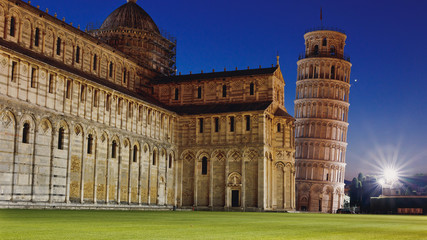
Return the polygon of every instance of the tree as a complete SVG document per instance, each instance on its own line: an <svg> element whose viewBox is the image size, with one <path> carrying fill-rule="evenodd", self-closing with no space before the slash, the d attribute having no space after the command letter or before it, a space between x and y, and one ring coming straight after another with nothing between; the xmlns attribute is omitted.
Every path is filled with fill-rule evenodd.
<svg viewBox="0 0 427 240"><path fill-rule="evenodd" d="M381 194L381 189L377 182L376 178L372 176L365 176L361 173L359 173L357 178L353 178L350 188L349 192L350 198L350 206L355 207L359 207L361 212L369 212L370 208L370 197L377 197Z"/></svg>

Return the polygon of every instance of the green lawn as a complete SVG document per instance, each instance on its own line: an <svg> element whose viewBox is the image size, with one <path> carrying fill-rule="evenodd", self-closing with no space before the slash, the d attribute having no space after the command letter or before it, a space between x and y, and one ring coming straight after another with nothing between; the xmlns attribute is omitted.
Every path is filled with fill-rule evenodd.
<svg viewBox="0 0 427 240"><path fill-rule="evenodd" d="M144 212L110 211L32 210L0 210L0 239L122 239L260 239L378 239L427 239L427 216L400 216L366 215L294 214L286 213L247 213L225 212Z"/></svg>

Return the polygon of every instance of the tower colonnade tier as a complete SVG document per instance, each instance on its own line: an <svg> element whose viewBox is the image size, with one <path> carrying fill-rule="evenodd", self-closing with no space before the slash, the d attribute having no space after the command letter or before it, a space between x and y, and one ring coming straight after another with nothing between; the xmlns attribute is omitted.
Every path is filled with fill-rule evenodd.
<svg viewBox="0 0 427 240"><path fill-rule="evenodd" d="M333 213L342 206L344 197L345 157L347 145L348 119L351 65L349 57L344 54L346 35L342 32L327 30L310 31L304 35L305 43L305 52L299 56L297 75L295 109L296 157L297 210L315 212L326 212Z"/></svg>

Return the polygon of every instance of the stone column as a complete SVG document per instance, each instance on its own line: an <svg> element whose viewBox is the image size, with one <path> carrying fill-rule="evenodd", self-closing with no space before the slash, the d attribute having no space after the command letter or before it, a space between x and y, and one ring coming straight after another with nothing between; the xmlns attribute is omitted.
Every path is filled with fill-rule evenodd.
<svg viewBox="0 0 427 240"><path fill-rule="evenodd" d="M194 198L193 202L194 200L193 206L197 207L198 205L198 201L197 203L198 197L198 170L197 172L199 162L196 156L195 160L194 169L194 190L193 188L194 194L193 196Z"/></svg>
<svg viewBox="0 0 427 240"><path fill-rule="evenodd" d="M284 165L283 172L283 205L283 209L286 209L287 202L286 197L286 188L287 190L286 183L286 168ZM290 176L292 175L290 171ZM290 184L291 188L293 187ZM290 191L292 191L291 189Z"/></svg>
<svg viewBox="0 0 427 240"><path fill-rule="evenodd" d="M151 172L152 158L154 157L150 154L149 149L147 154L148 156L148 181L147 198L147 204L150 205L151 203ZM154 151L154 149L152 150ZM154 154L154 152L152 153Z"/></svg>
<svg viewBox="0 0 427 240"><path fill-rule="evenodd" d="M54 149L55 132L53 126L52 127L51 137L50 146L50 155L49 159L50 163L49 178L49 203L52 203L53 201L53 173L52 175L53 167Z"/></svg>
<svg viewBox="0 0 427 240"><path fill-rule="evenodd" d="M117 204L120 204L121 202L121 198L120 200L121 194L121 164L122 160L121 155L121 145L118 145L118 152L117 156L118 160L118 171L117 188Z"/></svg>
<svg viewBox="0 0 427 240"><path fill-rule="evenodd" d="M74 129L72 129L72 124L70 121L69 126L69 130L68 143L67 162L66 181L66 192L65 203L69 204L70 202L70 180L71 162L71 157L72 147L71 149L72 143L72 131L74 131Z"/></svg>
<svg viewBox="0 0 427 240"><path fill-rule="evenodd" d="M244 210L246 207L246 163L247 163L243 157L242 159L242 179L241 184L242 182L241 194L242 198L241 199L242 203L241 206Z"/></svg>
<svg viewBox="0 0 427 240"><path fill-rule="evenodd" d="M85 160L87 152L87 145L88 141L86 137L83 137L83 142L82 146L83 146L82 152L81 163L81 173L80 190L80 203L84 203L84 180ZM82 133L83 135L83 132Z"/></svg>
<svg viewBox="0 0 427 240"><path fill-rule="evenodd" d="M213 162L214 162L212 158L210 158L209 163L210 168L209 173L210 174L209 179L209 207L213 208L213 198L214 190L213 188L214 184L214 179L213 174L214 176L213 166Z"/></svg>
<svg viewBox="0 0 427 240"><path fill-rule="evenodd" d="M138 205L141 205L142 203L141 199L142 197L142 183L141 183L143 163L142 158L142 154L143 148L141 144L139 145L140 147L138 153L138 162L137 160L138 168L138 201Z"/></svg>
<svg viewBox="0 0 427 240"><path fill-rule="evenodd" d="M96 137L94 141L94 147L93 151L94 157L94 179L93 196L93 200L94 204L97 204L97 170L97 166L98 156L97 158L98 152L98 137Z"/></svg>

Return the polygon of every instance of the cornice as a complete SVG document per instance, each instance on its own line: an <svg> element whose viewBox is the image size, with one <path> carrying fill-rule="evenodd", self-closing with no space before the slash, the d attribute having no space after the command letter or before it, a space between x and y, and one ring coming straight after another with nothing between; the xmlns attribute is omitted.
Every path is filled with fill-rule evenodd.
<svg viewBox="0 0 427 240"><path fill-rule="evenodd" d="M325 98L301 98L303 99L298 99L294 100L294 103L295 105L299 103L315 103L313 102L330 103L339 104L344 106L348 108L350 105L350 103L340 100Z"/></svg>
<svg viewBox="0 0 427 240"><path fill-rule="evenodd" d="M297 137L296 139L295 137L296 144L301 143L326 143L339 145L346 148L348 144L349 143L345 142L334 140L325 139L321 138Z"/></svg>

